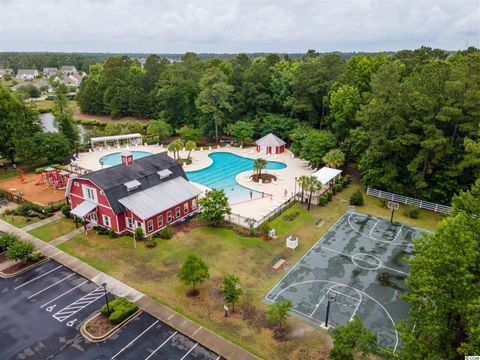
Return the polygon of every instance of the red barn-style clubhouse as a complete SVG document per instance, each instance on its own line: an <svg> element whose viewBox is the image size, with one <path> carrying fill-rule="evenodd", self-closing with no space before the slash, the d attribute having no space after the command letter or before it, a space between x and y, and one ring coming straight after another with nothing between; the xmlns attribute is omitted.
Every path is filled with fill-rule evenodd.
<svg viewBox="0 0 480 360"><path fill-rule="evenodd" d="M185 172L180 164L168 156L167 151L135 160L130 150L121 153L122 164L114 166L70 179L66 189L66 197L72 209L71 214L87 221L113 230L118 234L126 231L132 232L140 226L146 236L152 235L164 227L198 211L198 196L203 192L195 186L188 182Z"/></svg>

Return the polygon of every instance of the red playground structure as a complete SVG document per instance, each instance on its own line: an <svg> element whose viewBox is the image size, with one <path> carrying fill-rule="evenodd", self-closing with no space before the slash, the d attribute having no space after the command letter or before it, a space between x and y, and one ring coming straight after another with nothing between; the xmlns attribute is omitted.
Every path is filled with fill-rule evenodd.
<svg viewBox="0 0 480 360"><path fill-rule="evenodd" d="M69 179L70 173L66 171L57 169L49 167L42 172L41 176L34 185L44 184L45 182L48 183L49 187L56 190L60 190L65 189Z"/></svg>
<svg viewBox="0 0 480 360"><path fill-rule="evenodd" d="M17 168L18 178L21 182L21 183L25 183L24 171L22 169L18 169Z"/></svg>

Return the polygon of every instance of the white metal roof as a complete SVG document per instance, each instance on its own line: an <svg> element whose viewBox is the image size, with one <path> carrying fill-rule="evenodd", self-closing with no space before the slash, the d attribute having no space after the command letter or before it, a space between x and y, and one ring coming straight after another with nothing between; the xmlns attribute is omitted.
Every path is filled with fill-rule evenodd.
<svg viewBox="0 0 480 360"><path fill-rule="evenodd" d="M93 145L93 143L109 141L123 140L127 139L138 138L142 138L142 135L138 133L134 133L132 134L127 134L110 136L96 137L90 139L90 141Z"/></svg>
<svg viewBox="0 0 480 360"><path fill-rule="evenodd" d="M71 214L82 218L93 210L97 207L97 204L87 201L83 201L82 203L70 211Z"/></svg>
<svg viewBox="0 0 480 360"><path fill-rule="evenodd" d="M132 211L136 215L142 219L145 220L192 198L202 193L200 189L190 183L182 177L177 177L177 178L167 181L158 185L136 193L118 200L121 204Z"/></svg>
<svg viewBox="0 0 480 360"><path fill-rule="evenodd" d="M267 147L281 146L286 144L284 141L275 135L271 133L270 133L265 136L261 138L256 141L256 144L260 146Z"/></svg>
<svg viewBox="0 0 480 360"><path fill-rule="evenodd" d="M333 179L341 173L342 171L337 169L326 167L324 167L314 173L313 176L314 176L323 184L325 184Z"/></svg>

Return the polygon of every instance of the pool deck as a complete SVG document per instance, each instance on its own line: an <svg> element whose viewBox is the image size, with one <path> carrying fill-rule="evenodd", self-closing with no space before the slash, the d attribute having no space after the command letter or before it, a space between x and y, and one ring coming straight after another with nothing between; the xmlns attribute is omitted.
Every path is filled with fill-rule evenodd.
<svg viewBox="0 0 480 360"><path fill-rule="evenodd" d="M255 191L262 192L266 194L264 198L249 200L231 204L232 213L258 220L278 206L293 195L295 187L295 177L313 174L314 170L309 168L306 161L292 157L292 153L288 150L281 154L268 156L256 152L254 147L240 149L237 147L222 147L218 149L212 147L212 149L204 148L203 150L199 149L191 153L193 163L189 165L184 166L184 171L190 171L199 170L207 167L212 164L212 160L208 155L214 152L227 152L252 159L263 158L269 161L277 161L285 163L287 167L283 169L271 170L262 171L277 176L277 182L268 184L260 184L253 182L250 178L253 172L253 170L240 173L236 176L236 180L239 184ZM101 169L99 159L103 156L113 153L125 150L125 148L113 148L110 150L95 150L94 152L80 153L79 158L75 163L82 167L93 171ZM165 147L154 145L148 146L132 146L129 150L136 151L147 151L155 154L160 152L167 151ZM180 151L180 157L184 158L188 155L188 151ZM204 191L205 187L194 183ZM285 189L288 195L285 198ZM168 154L173 157L172 153Z"/></svg>

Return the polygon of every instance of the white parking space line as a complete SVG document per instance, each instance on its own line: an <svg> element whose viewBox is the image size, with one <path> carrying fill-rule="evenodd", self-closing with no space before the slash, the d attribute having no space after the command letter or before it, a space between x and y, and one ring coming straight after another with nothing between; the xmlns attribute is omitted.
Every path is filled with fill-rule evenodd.
<svg viewBox="0 0 480 360"><path fill-rule="evenodd" d="M180 360L184 360L190 353L198 344L197 342Z"/></svg>
<svg viewBox="0 0 480 360"><path fill-rule="evenodd" d="M64 265L59 265L59 266L49 271L34 278L25 283L14 288L15 290L19 289L28 284L39 279L56 270L63 266Z"/></svg>
<svg viewBox="0 0 480 360"><path fill-rule="evenodd" d="M120 354L130 346L143 335L160 321L158 320L157 320L141 333L131 341L124 347L114 355L111 359L112 360L113 360Z"/></svg>
<svg viewBox="0 0 480 360"><path fill-rule="evenodd" d="M146 360L150 359L152 356L172 338L177 334L177 331L176 331L167 339L158 347L147 357L144 359Z"/></svg>
<svg viewBox="0 0 480 360"><path fill-rule="evenodd" d="M104 288L101 286L94 290L64 308L60 310L52 316L60 322L62 322L76 313L80 311L94 302L100 298L104 295Z"/></svg>
<svg viewBox="0 0 480 360"><path fill-rule="evenodd" d="M76 274L72 273L64 278L45 288L41 290L36 293L29 296L28 299L30 299L35 296L38 295L43 292L60 283L75 275Z"/></svg>
<svg viewBox="0 0 480 360"><path fill-rule="evenodd" d="M215 359L218 360L222 357L220 356L219 356Z"/></svg>
<svg viewBox="0 0 480 360"><path fill-rule="evenodd" d="M39 307L42 308L46 306L56 300L62 297L67 294L83 285L89 281L87 280L85 280L85 281L78 285L63 293L51 300L44 304Z"/></svg>

